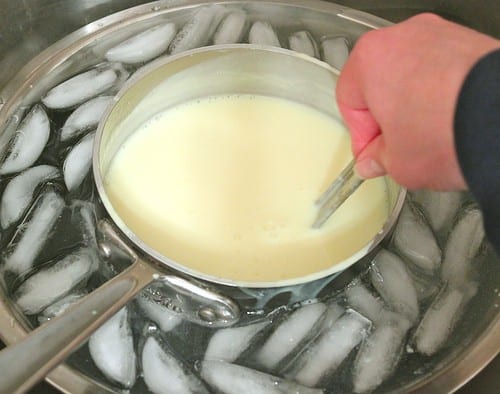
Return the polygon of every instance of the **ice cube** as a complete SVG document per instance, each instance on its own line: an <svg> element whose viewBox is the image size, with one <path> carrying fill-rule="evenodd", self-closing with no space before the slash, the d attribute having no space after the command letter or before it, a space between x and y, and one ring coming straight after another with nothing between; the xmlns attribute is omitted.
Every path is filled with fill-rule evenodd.
<svg viewBox="0 0 500 394"><path fill-rule="evenodd" d="M307 347L295 362L290 371L287 375L298 382L307 386L313 387L317 385L329 374L334 372L356 346L366 337L367 331L372 323L361 315L354 311L348 310L345 314L335 321L329 329L322 333L314 343Z"/></svg>
<svg viewBox="0 0 500 394"><path fill-rule="evenodd" d="M65 202L60 195L53 191L49 191L40 195L33 205L33 213L23 223L7 248L13 250L5 257L4 270L19 274L23 274L31 269L36 257L49 238L52 230L59 218L65 206Z"/></svg>
<svg viewBox="0 0 500 394"><path fill-rule="evenodd" d="M287 394L291 393L300 394L318 394L323 392L322 390L309 388L290 381L245 367L217 360L208 360L201 362L201 376L218 392L228 394L255 393L264 394Z"/></svg>
<svg viewBox="0 0 500 394"><path fill-rule="evenodd" d="M349 52L349 40L345 37L340 36L338 37L327 37L322 39L321 42L322 59L336 69L341 70L348 58Z"/></svg>
<svg viewBox="0 0 500 394"><path fill-rule="evenodd" d="M288 39L289 43L289 48L297 52L303 53L312 57L319 57L319 53L318 46L316 42L312 36L308 31L299 31L290 35Z"/></svg>
<svg viewBox="0 0 500 394"><path fill-rule="evenodd" d="M271 323L268 321L261 322L244 326L232 328L218 329L211 338L204 356L205 359L213 359L231 362L235 361L249 346L252 341L256 336L260 332Z"/></svg>
<svg viewBox="0 0 500 394"><path fill-rule="evenodd" d="M240 10L229 13L223 20L218 27L214 34L213 41L215 45L224 44L228 44L239 43L242 39L247 25L246 21L247 17L245 11Z"/></svg>
<svg viewBox="0 0 500 394"><path fill-rule="evenodd" d="M156 394L197 394L208 393L208 391L199 379L168 351L164 349L154 337L150 336L146 341L142 353L142 367L144 380L149 390Z"/></svg>
<svg viewBox="0 0 500 394"><path fill-rule="evenodd" d="M381 249L374 258L371 270L371 275L372 283L387 304L395 311L400 313L412 322L415 322L419 314L418 300L416 290L412 280L403 261L396 255L385 249Z"/></svg>
<svg viewBox="0 0 500 394"><path fill-rule="evenodd" d="M175 37L170 45L170 53L175 54L191 49L204 46L208 43L212 36L224 13L224 8L219 5L213 5L205 7L199 8L192 17L182 28Z"/></svg>
<svg viewBox="0 0 500 394"><path fill-rule="evenodd" d="M408 272L414 284L416 290L419 303L425 302L430 299L434 297L439 292L441 284L440 278L435 276L427 275L417 272L409 267L408 267Z"/></svg>
<svg viewBox="0 0 500 394"><path fill-rule="evenodd" d="M281 45L277 35L272 26L268 22L262 21L255 21L251 27L249 33L249 43L252 44L265 45L277 47L281 47Z"/></svg>
<svg viewBox="0 0 500 394"><path fill-rule="evenodd" d="M15 302L26 315L37 314L57 300L66 295L78 285L86 281L97 267L97 260L94 252L86 248L81 248L59 260L48 268L44 268L28 278L15 292L14 297Z"/></svg>
<svg viewBox="0 0 500 394"><path fill-rule="evenodd" d="M159 326L162 331L167 332L172 330L182 322L182 318L180 314L173 311L169 309L165 306L160 303L156 302L143 293L139 294L135 299L139 307L145 314L149 318Z"/></svg>
<svg viewBox="0 0 500 394"><path fill-rule="evenodd" d="M136 356L134 351L134 347L132 331L129 323L127 308L121 308L116 314L93 333L89 338L88 345L90 354L95 364L107 378L119 383L125 388L129 388L134 385L136 378Z"/></svg>
<svg viewBox="0 0 500 394"><path fill-rule="evenodd" d="M67 188L70 192L78 188L85 178L91 166L92 161L93 145L95 135L95 131L84 137L71 149L66 158L63 165L64 180Z"/></svg>
<svg viewBox="0 0 500 394"><path fill-rule="evenodd" d="M326 305L322 303L316 303L303 306L296 310L282 323L278 327L266 341L256 355L257 361L267 369L273 369L305 339L323 315L326 309Z"/></svg>
<svg viewBox="0 0 500 394"><path fill-rule="evenodd" d="M446 286L442 289L424 315L415 333L415 339L416 347L419 352L430 356L437 352L445 343L463 313L466 303L477 293L477 283L473 282L469 282L464 288L455 288Z"/></svg>
<svg viewBox="0 0 500 394"><path fill-rule="evenodd" d="M112 88L118 89L124 81L128 78L129 74L120 63L106 63L98 66L90 70L77 75L65 81L48 91L42 101L48 108L55 109L64 109L73 107L83 103L92 98L102 94Z"/></svg>
<svg viewBox="0 0 500 394"><path fill-rule="evenodd" d="M131 64L146 62L160 55L167 50L169 45L176 33L176 28L174 23L168 23L155 26L132 37L112 48L107 51L105 56L110 61L121 62Z"/></svg>
<svg viewBox="0 0 500 394"><path fill-rule="evenodd" d="M4 160L0 166L0 175L15 173L26 169L36 162L48 142L50 134L50 125L48 116L42 106L37 104L30 111L23 120L7 144Z"/></svg>
<svg viewBox="0 0 500 394"><path fill-rule="evenodd" d="M438 268L441 261L441 251L438 245L434 234L422 214L413 206L407 202L401 212L398 222L394 231L394 246L399 254L427 273L431 274Z"/></svg>
<svg viewBox="0 0 500 394"><path fill-rule="evenodd" d="M77 302L81 300L87 293L83 292L78 292L69 294L45 308L38 317L39 324L42 324L60 315Z"/></svg>
<svg viewBox="0 0 500 394"><path fill-rule="evenodd" d="M97 220L94 203L78 200L74 200L70 206L71 214L71 220L75 227L81 231L83 240L86 245L90 247L97 248L96 226Z"/></svg>
<svg viewBox="0 0 500 394"><path fill-rule="evenodd" d="M33 198L34 191L41 183L58 178L60 174L59 170L55 167L47 165L40 165L35 167L25 170L14 178L8 183L2 196L0 211L0 221L2 228L6 228L20 219L30 204Z"/></svg>
<svg viewBox="0 0 500 394"><path fill-rule="evenodd" d="M444 229L451 225L452 221L459 209L462 201L462 192L438 192L426 190L419 190L411 193L412 200L421 205L432 228L437 233L441 232Z"/></svg>
<svg viewBox="0 0 500 394"><path fill-rule="evenodd" d="M382 322L376 327L365 341L363 341L354 363L353 382L355 392L358 393L370 392L378 386L392 373L398 362L409 326L409 322L405 318L392 314L393 318L387 318L387 313Z"/></svg>
<svg viewBox="0 0 500 394"><path fill-rule="evenodd" d="M384 308L384 303L380 299L375 297L363 284L356 280L356 281L348 286L345 293L349 306L373 322L379 319Z"/></svg>
<svg viewBox="0 0 500 394"><path fill-rule="evenodd" d="M455 286L463 286L469 278L472 268L473 259L476 255L484 239L484 233L482 215L480 210L476 208L466 210L454 227L450 234L446 244L441 273L442 279L450 285Z"/></svg>
<svg viewBox="0 0 500 394"><path fill-rule="evenodd" d="M97 127L98 123L107 107L113 100L113 96L99 96L88 101L78 107L67 119L60 132L60 137L61 141L66 141L80 135L86 131Z"/></svg>

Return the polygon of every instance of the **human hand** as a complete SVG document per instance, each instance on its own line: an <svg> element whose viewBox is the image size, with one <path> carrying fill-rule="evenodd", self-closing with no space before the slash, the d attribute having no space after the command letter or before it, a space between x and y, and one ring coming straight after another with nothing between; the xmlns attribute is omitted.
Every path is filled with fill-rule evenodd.
<svg viewBox="0 0 500 394"><path fill-rule="evenodd" d="M411 189L424 188L439 190L464 189L466 185L460 170L454 147L453 122L456 102L463 81L474 64L485 54L500 46L500 41L467 28L447 21L431 14L422 14L390 27L366 33L358 40L341 73L337 86L337 101L345 122L351 133L353 152L357 160L356 171L364 178L369 178L387 173L400 184Z"/></svg>

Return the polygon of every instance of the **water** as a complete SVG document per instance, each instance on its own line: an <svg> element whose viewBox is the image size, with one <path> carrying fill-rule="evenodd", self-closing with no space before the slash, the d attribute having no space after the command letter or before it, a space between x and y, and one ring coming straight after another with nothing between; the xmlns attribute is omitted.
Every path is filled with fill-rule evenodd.
<svg viewBox="0 0 500 394"><path fill-rule="evenodd" d="M130 387L131 394L149 391L167 392L178 383L179 392L212 392L211 386L264 387L277 392L319 392L302 386L293 380L330 392L347 392L398 387L401 381L415 379L414 370L422 376L431 371L434 363L427 355L436 354L435 363L445 358L447 349L468 332L469 322L483 307L474 295L488 276L486 261L492 252L484 244L476 216L468 216L470 199L462 193L446 194L419 192L411 196L415 210L403 216L392 241L384 245L388 253L399 253L396 264L377 262L365 269L352 270L352 280L339 284L340 278L327 278L310 284L282 289L247 289L237 295L245 307L243 321L234 328L219 330L196 325L144 295L140 296L93 338L91 348L85 345L67 361L88 376L118 390ZM97 221L106 216L98 199L90 171L90 141L105 104L80 116L92 102L110 100L129 75L150 60L162 55L212 43L256 41L263 44L282 45L313 55L341 67L353 38L325 17L322 30L309 29L307 20L291 19L275 24L266 12L241 6L226 7L219 6L192 10L181 17L163 18L145 27L143 33L126 34L122 43L115 41L102 51L86 51L82 67L68 76L65 64L60 68L70 80L43 92L41 102L20 108L0 139L2 171L0 178L1 257L0 266L6 293L18 302L29 323L35 326L51 318L130 264L127 258L113 254L111 259L97 258ZM26 144L14 131L25 128L37 130ZM35 112L39 118L35 125L27 127ZM461 258L456 266L447 261ZM80 257L88 253L87 264ZM124 365L118 361L123 357L128 361Z"/></svg>

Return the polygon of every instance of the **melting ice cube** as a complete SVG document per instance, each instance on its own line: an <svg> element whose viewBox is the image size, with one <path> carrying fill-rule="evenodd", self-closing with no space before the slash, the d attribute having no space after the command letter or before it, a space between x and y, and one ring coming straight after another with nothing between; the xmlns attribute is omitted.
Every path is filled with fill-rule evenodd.
<svg viewBox="0 0 500 394"><path fill-rule="evenodd" d="M57 109L64 109L73 107L101 94L112 88L118 88L128 78L129 74L120 63L110 63L100 65L90 70L77 75L65 81L48 91L42 101L48 108Z"/></svg>
<svg viewBox="0 0 500 394"><path fill-rule="evenodd" d="M239 11L232 12L226 16L220 24L215 33L213 39L214 45L225 44L230 44L237 43L241 41L245 32L246 26L247 25L246 21L247 17L244 11L239 10Z"/></svg>
<svg viewBox="0 0 500 394"><path fill-rule="evenodd" d="M198 9L193 16L182 28L174 38L170 46L170 50L172 54L179 53L191 49L204 46L208 43L212 36L224 13L224 8L219 5L212 5Z"/></svg>
<svg viewBox="0 0 500 394"><path fill-rule="evenodd" d="M96 219L95 206L91 203L86 201L76 200L70 205L72 223L81 231L83 240L87 246L97 248L96 227L97 217Z"/></svg>
<svg viewBox="0 0 500 394"><path fill-rule="evenodd" d="M267 340L257 354L257 361L267 369L273 369L305 339L323 315L326 309L325 303L316 303L301 307L295 311L282 323L278 327Z"/></svg>
<svg viewBox="0 0 500 394"><path fill-rule="evenodd" d="M183 394L199 394L208 393L208 391L200 380L167 350L163 348L157 340L152 336L147 339L143 348L142 357L142 367L144 380L149 390L156 394L170 393Z"/></svg>
<svg viewBox="0 0 500 394"><path fill-rule="evenodd" d="M268 22L260 21L255 21L249 31L249 43L251 44L266 45L278 47L281 47L281 45L277 35L272 26Z"/></svg>
<svg viewBox="0 0 500 394"><path fill-rule="evenodd" d="M240 327L220 329L212 336L208 345L204 358L208 360L209 359L221 360L229 362L235 361L249 346L258 333L262 331L265 327L269 325L269 320Z"/></svg>
<svg viewBox="0 0 500 394"><path fill-rule="evenodd" d="M110 61L120 62L132 64L144 62L151 60L166 51L176 32L176 28L174 23L168 23L153 27L130 38L107 51L105 56Z"/></svg>
<svg viewBox="0 0 500 394"><path fill-rule="evenodd" d="M441 261L441 251L433 233L422 214L413 206L408 203L406 203L401 212L398 222L394 231L394 245L400 255L404 257L424 271L430 274L434 272L438 267Z"/></svg>
<svg viewBox="0 0 500 394"><path fill-rule="evenodd" d="M2 228L6 228L21 218L30 204L33 198L34 191L41 183L58 178L60 174L59 170L55 167L47 165L40 165L26 170L14 178L8 183L2 196L0 211L0 221Z"/></svg>
<svg viewBox="0 0 500 394"><path fill-rule="evenodd" d="M78 107L67 119L60 132L61 141L66 141L80 135L85 132L96 127L108 105L113 101L113 96L100 96L86 102Z"/></svg>
<svg viewBox="0 0 500 394"><path fill-rule="evenodd" d="M119 383L126 388L130 388L134 385L136 378L136 356L134 350L134 346L132 332L128 318L128 312L126 308L123 308L90 336L88 344L91 357L95 364L105 376L114 381Z"/></svg>
<svg viewBox="0 0 500 394"><path fill-rule="evenodd" d="M12 246L12 252L5 257L4 271L8 271L19 274L23 274L27 271L31 269L36 257L50 236L51 231L58 220L65 206L65 202L60 195L53 191L49 191L39 196L33 205L33 213L24 221L15 237L8 246L9 250Z"/></svg>
<svg viewBox="0 0 500 394"><path fill-rule="evenodd" d="M68 293L78 285L87 280L97 267L95 253L86 248L82 248L66 256L48 268L42 269L27 279L14 294L14 300L24 313L28 315L36 314L40 312L48 306Z"/></svg>
<svg viewBox="0 0 500 394"><path fill-rule="evenodd" d="M349 41L344 37L326 37L321 40L322 59L336 69L341 70L347 60L349 53Z"/></svg>
<svg viewBox="0 0 500 394"><path fill-rule="evenodd" d="M388 305L395 311L400 313L412 322L415 322L419 314L418 300L415 287L404 263L398 256L382 248L375 257L371 271L371 275L372 283Z"/></svg>
<svg viewBox="0 0 500 394"><path fill-rule="evenodd" d="M424 315L419 325L415 334L415 342L418 351L427 355L431 355L438 351L444 344L453 330L457 322L460 318L468 301L477 293L477 283L473 282L469 282L465 287L459 289L446 286L442 289Z"/></svg>
<svg viewBox="0 0 500 394"><path fill-rule="evenodd" d="M357 281L348 286L345 292L348 304L355 310L372 321L377 321L380 317L384 308L384 303L380 299L375 297L365 286L358 281Z"/></svg>
<svg viewBox="0 0 500 394"><path fill-rule="evenodd" d="M473 259L476 255L484 239L484 231L481 211L478 209L467 209L451 232L445 247L444 257L441 272L442 279L449 284L455 286L461 286L465 285L470 275L472 268Z"/></svg>
<svg viewBox="0 0 500 394"><path fill-rule="evenodd" d="M92 161L92 154L95 132L93 132L84 137L71 149L66 158L63 165L64 180L67 188L70 192L80 186L90 169Z"/></svg>
<svg viewBox="0 0 500 394"><path fill-rule="evenodd" d="M267 394L287 394L291 393L300 394L318 394L323 392L322 390L309 388L290 381L241 366L221 361L211 360L201 362L201 375L207 382L219 392L230 394L252 393Z"/></svg>
<svg viewBox="0 0 500 394"><path fill-rule="evenodd" d="M367 339L362 343L354 364L353 380L355 392L360 393L371 391L383 382L393 371L399 359L404 344L404 340L410 324L405 318L399 317L393 313L391 318L386 316L380 324L375 328Z"/></svg>
<svg viewBox="0 0 500 394"><path fill-rule="evenodd" d="M38 317L38 323L42 324L60 315L66 311L70 307L83 298L87 294L84 292L77 292L69 294L45 308Z"/></svg>
<svg viewBox="0 0 500 394"><path fill-rule="evenodd" d="M23 120L8 143L6 148L7 150L5 158L0 166L0 175L10 174L24 170L36 162L46 145L50 135L50 128L49 119L45 111L41 105L35 105Z"/></svg>
<svg viewBox="0 0 500 394"><path fill-rule="evenodd" d="M319 57L319 53L318 46L316 42L312 36L308 31L299 31L290 35L288 39L289 43L289 47L290 49L300 53L303 53L312 57Z"/></svg>
<svg viewBox="0 0 500 394"><path fill-rule="evenodd" d="M287 375L302 384L313 387L319 384L323 378L329 374L334 372L354 348L362 341L371 325L370 321L352 310L348 310L346 313L333 323L331 327L319 336L319 337L313 344L306 348L296 361Z"/></svg>
<svg viewBox="0 0 500 394"><path fill-rule="evenodd" d="M136 301L141 310L146 314L146 316L156 323L162 331L167 332L172 330L182 322L182 318L180 314L173 311L169 309L165 306L160 303L156 302L142 293L135 298Z"/></svg>
<svg viewBox="0 0 500 394"><path fill-rule="evenodd" d="M462 201L462 192L437 192L426 190L419 190L411 193L412 200L421 205L432 228L437 233L438 233L449 226L459 209Z"/></svg>

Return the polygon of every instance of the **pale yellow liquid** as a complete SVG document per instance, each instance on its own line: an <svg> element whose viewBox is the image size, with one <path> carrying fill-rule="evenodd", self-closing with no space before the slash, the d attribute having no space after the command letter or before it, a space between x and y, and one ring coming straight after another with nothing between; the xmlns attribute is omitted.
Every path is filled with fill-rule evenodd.
<svg viewBox="0 0 500 394"><path fill-rule="evenodd" d="M322 271L342 261L366 246L383 225L388 215L385 181L380 179L366 181L320 230L311 228L317 211L313 203L351 158L349 134L342 125L332 118L312 108L283 99L260 96L235 95L206 98L183 104L160 113L137 130L124 144L114 158L105 179L105 188L116 211L131 230L145 243L163 255L182 265L200 273L234 281L266 282L289 280Z"/></svg>

